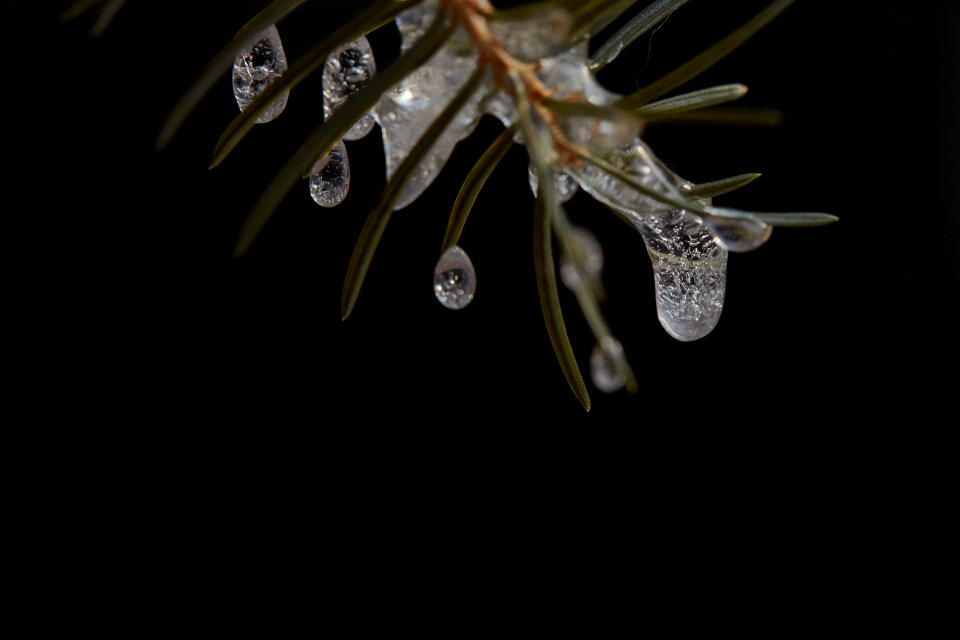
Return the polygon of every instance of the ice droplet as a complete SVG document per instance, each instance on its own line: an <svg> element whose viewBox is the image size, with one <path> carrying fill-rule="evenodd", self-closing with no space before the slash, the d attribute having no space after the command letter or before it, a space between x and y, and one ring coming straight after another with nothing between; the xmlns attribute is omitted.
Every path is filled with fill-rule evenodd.
<svg viewBox="0 0 960 640"><path fill-rule="evenodd" d="M600 284L604 263L604 258L602 248L599 242L592 232L582 227L572 227L572 232L570 240L573 245L572 249L578 253L575 258L565 253L560 257L560 272L561 278L565 285L573 291L583 283L595 288Z"/></svg>
<svg viewBox="0 0 960 640"><path fill-rule="evenodd" d="M362 36L357 40L339 47L328 58L324 66L323 81L324 114L327 119L346 102L348 98L367 84L376 75L376 65L371 47L367 39ZM343 137L346 141L360 140L371 131L375 123L374 116L369 113L362 116Z"/></svg>
<svg viewBox="0 0 960 640"><path fill-rule="evenodd" d="M757 248L766 242L770 237L772 230L771 226L763 221L752 217L705 217L704 222L713 235L715 243L729 251L738 252L747 252Z"/></svg>
<svg viewBox="0 0 960 640"><path fill-rule="evenodd" d="M725 293L728 252L714 242L711 232L699 219L685 211L679 210L661 214L644 215L636 225L644 240L653 266L657 312L661 324L668 334L680 341L691 341L704 337L715 327L721 314Z"/></svg>
<svg viewBox="0 0 960 640"><path fill-rule="evenodd" d="M579 188L575 180L567 173L560 171L554 171L556 193L560 203L566 203L575 195ZM536 167L531 163L528 170L529 183L532 192L536 197L539 184L539 177Z"/></svg>
<svg viewBox="0 0 960 640"><path fill-rule="evenodd" d="M275 25L271 25L242 49L235 59L232 76L234 94L241 112L263 91L265 87L287 70L287 62L278 31ZM290 91L286 91L258 118L257 123L266 123L277 117L284 110Z"/></svg>
<svg viewBox="0 0 960 640"><path fill-rule="evenodd" d="M309 180L309 188L311 196L316 203L323 207L334 207L341 203L346 196L350 186L350 175L349 162L345 146L341 139L328 155L317 162L312 169Z"/></svg>
<svg viewBox="0 0 960 640"><path fill-rule="evenodd" d="M590 373L592 382L597 389L604 393L613 393L624 387L625 383L624 380L617 371L612 361L605 350L599 343L594 346L590 356ZM614 340L616 346L622 349L619 344Z"/></svg>
<svg viewBox="0 0 960 640"><path fill-rule="evenodd" d="M450 309L461 309L468 305L474 296L476 287L476 275L474 267L468 255L458 246L452 246L444 252L437 263L434 272L434 291L437 298L442 305Z"/></svg>

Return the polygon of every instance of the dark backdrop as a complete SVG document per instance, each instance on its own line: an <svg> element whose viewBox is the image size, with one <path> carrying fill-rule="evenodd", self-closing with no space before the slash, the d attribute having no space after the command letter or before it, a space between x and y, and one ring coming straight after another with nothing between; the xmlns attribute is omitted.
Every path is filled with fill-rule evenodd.
<svg viewBox="0 0 960 640"><path fill-rule="evenodd" d="M450 207L473 161L500 129L487 117L420 201L393 216L351 319L339 320L340 287L356 236L385 182L378 132L349 146L352 188L344 205L326 211L311 203L305 185L292 192L245 259L230 256L239 224L276 169L322 117L319 76L295 91L280 119L255 129L220 169L206 170L210 149L237 111L227 77L209 94L166 152L155 154L151 145L165 114L202 65L254 10L253 2L132 2L98 41L85 38L89 18L59 26L46 3L12 4L30 62L25 91L7 128L28 133L29 145L15 147L27 200L16 215L40 221L40 240L31 253L46 286L28 291L43 311L29 317L53 352L36 378L63 390L71 414L123 423L134 462L156 455L174 465L222 469L237 482L371 488L366 498L393 509L404 494L434 496L450 506L484 495L519 517L544 505L589 504L594 517L628 521L641 509L651 518L715 527L750 521L767 541L798 534L815 545L856 549L891 529L934 532L957 507L955 375L958 97L957 3L801 0L771 26L685 89L739 81L752 89L742 105L783 109L785 125L775 129L658 125L646 134L653 149L682 175L698 182L756 170L763 178L718 202L746 209L828 211L842 219L828 228L776 230L768 244L753 253L731 255L724 315L714 333L695 343L676 343L656 321L650 268L641 240L582 193L568 205L571 218L595 231L606 251L607 317L642 380L637 395L593 393L593 410L585 414L567 387L545 334L533 279L530 196L523 150L514 148L479 199L461 241L479 271L477 298L461 313L442 309L431 293L431 276ZM690 3L601 74L602 82L623 93L652 80L742 23L766 3ZM315 3L279 26L290 60L349 12L344 3ZM593 342L570 295L563 293L568 327L579 359L585 364ZM395 53L397 35L388 31L372 39L381 67ZM112 432L87 434L79 442L118 443Z"/></svg>

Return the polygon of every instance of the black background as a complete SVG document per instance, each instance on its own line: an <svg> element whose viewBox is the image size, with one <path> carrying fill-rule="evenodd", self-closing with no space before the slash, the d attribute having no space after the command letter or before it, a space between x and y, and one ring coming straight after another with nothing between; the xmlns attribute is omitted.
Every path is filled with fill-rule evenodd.
<svg viewBox="0 0 960 640"><path fill-rule="evenodd" d="M339 320L341 282L358 232L385 182L378 131L349 146L352 190L342 207L316 208L303 185L293 191L245 258L230 255L241 222L263 187L323 115L319 75L294 92L281 118L255 129L221 168L207 171L209 152L237 109L226 76L206 98L165 152L151 149L164 116L208 58L257 9L254 2L130 2L101 39L88 40L89 17L62 26L55 19L57 2L12 4L27 70L7 128L29 144L14 146L19 167L13 188L27 196L15 215L39 230L25 272L41 275L42 285L25 287L31 343L44 354L29 376L55 408L99 426L56 442L117 454L133 470L144 464L198 479L225 500L239 500L237 487L270 486L275 494L304 493L400 514L418 503L435 512L486 510L519 519L548 508L620 533L643 526L688 536L749 526L755 544L785 545L796 536L806 550L878 548L895 531L934 535L957 510L956 387L958 160L957 2L799 1L774 23L684 90L740 81L752 89L741 105L782 108L786 123L775 129L660 125L645 135L652 148L680 174L698 183L754 170L764 177L717 203L752 210L827 211L842 219L828 228L776 230L767 245L752 253L731 255L724 315L714 333L695 343L676 343L656 321L650 266L641 239L582 193L566 207L573 220L592 229L606 248L606 315L642 382L637 395L592 393L593 409L586 414L566 386L543 327L533 275L531 210L523 149L514 148L479 199L460 242L478 268L478 297L462 312L447 311L434 300L430 279L451 205L464 175L501 126L490 117L457 150L435 184L388 226L352 317ZM620 93L644 85L725 35L765 5L692 1L600 74L601 82ZM291 61L360 3L318 2L279 25ZM579 361L586 363L593 342L571 296L563 292L567 324ZM396 53L397 36L389 28L371 38L381 67Z"/></svg>

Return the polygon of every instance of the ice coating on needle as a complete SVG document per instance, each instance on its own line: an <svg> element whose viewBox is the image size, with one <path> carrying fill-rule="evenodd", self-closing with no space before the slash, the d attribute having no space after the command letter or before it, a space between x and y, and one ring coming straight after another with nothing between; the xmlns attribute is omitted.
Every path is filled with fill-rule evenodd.
<svg viewBox="0 0 960 640"><path fill-rule="evenodd" d="M756 218L750 217L708 217L704 221L713 234L716 243L729 251L738 252L746 252L757 248L763 244L769 239L772 229L770 225Z"/></svg>
<svg viewBox="0 0 960 640"><path fill-rule="evenodd" d="M647 213L668 211L674 208L652 198L605 171L589 163L584 163L579 167L574 167L569 170L584 190L596 199L629 218L635 223L640 222L640 216ZM652 153L638 137L631 144L624 147L617 153L607 155L606 160L628 176L634 181L651 189L678 197L682 197L682 183L678 183L679 177L665 171L654 158Z"/></svg>
<svg viewBox="0 0 960 640"><path fill-rule="evenodd" d="M287 62L278 31L275 25L271 25L239 52L235 59L232 74L233 91L241 112L276 78L283 74L288 68ZM286 91L258 118L257 123L266 123L277 117L284 110L290 91Z"/></svg>
<svg viewBox="0 0 960 640"><path fill-rule="evenodd" d="M367 84L376 75L376 65L371 47L366 37L361 37L357 40L339 47L328 58L323 69L323 83L324 113L326 120L346 102L348 98ZM375 123L374 115L368 113L362 116L342 138L349 141L361 139L371 131Z"/></svg>

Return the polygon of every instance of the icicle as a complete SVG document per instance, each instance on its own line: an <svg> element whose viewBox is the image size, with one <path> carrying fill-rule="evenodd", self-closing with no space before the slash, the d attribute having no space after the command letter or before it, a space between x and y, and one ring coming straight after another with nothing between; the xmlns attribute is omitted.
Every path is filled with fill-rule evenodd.
<svg viewBox="0 0 960 640"><path fill-rule="evenodd" d="M658 318L668 334L680 341L691 341L704 337L715 327L721 314L725 293L727 258L727 251L715 243L709 229L696 217L685 211L672 211L665 214L650 214L642 217L637 226L645 242L653 267Z"/></svg>

